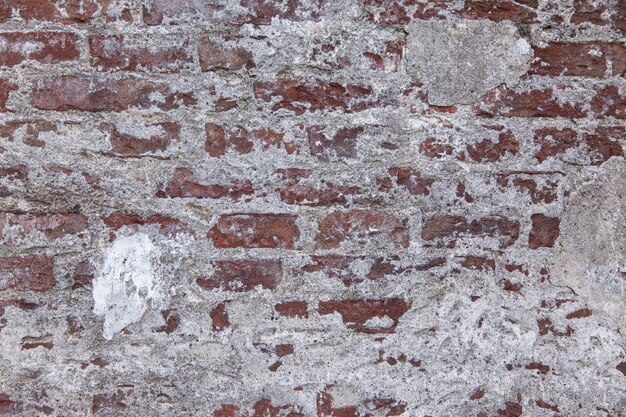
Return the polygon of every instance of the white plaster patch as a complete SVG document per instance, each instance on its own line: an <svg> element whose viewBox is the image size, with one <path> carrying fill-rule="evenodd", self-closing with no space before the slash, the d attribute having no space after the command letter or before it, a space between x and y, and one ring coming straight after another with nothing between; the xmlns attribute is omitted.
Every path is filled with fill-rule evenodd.
<svg viewBox="0 0 626 417"><path fill-rule="evenodd" d="M131 236L117 238L109 249L100 272L95 278L93 287L94 309L95 314L104 316L103 337L109 340L117 333L127 326L140 320L143 315L148 308L162 305L165 297L159 275L155 266L160 256L160 251L152 242L147 234L138 233Z"/></svg>

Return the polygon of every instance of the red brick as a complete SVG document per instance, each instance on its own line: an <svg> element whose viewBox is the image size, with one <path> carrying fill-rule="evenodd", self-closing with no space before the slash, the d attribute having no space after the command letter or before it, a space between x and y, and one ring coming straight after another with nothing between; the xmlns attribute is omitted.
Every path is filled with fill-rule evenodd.
<svg viewBox="0 0 626 417"><path fill-rule="evenodd" d="M281 79L276 81L266 82L258 82L254 84L254 91L256 99L268 102L278 101L271 107L273 111L284 109L300 115L306 112L327 111L334 111L341 110L345 112L361 111L375 106L376 102L371 97L372 91L369 86L351 85L343 85L336 83L329 83L319 80L303 81L288 79Z"/></svg>
<svg viewBox="0 0 626 417"><path fill-rule="evenodd" d="M254 194L254 190L252 184L249 180L238 180L234 181L229 184L203 184L193 180L193 170L183 167L178 167L175 171L172 180L168 183L163 191L157 192L157 197L182 198L198 198L202 199L207 198L213 199L228 198L235 200L239 200L244 196L248 196Z"/></svg>
<svg viewBox="0 0 626 417"><path fill-rule="evenodd" d="M541 408L548 409L557 413L559 413L559 409L558 406L550 404L545 401L541 399L538 399L536 402L537 406Z"/></svg>
<svg viewBox="0 0 626 417"><path fill-rule="evenodd" d="M211 229L209 233L209 237L217 248L232 248L236 247L249 248L272 248L295 249L295 242L299 239L300 233L296 224L297 216L289 214L272 214L252 213L250 214L234 214L222 215Z"/></svg>
<svg viewBox="0 0 626 417"><path fill-rule="evenodd" d="M240 409L238 405L232 404L221 404L220 408L215 410L213 413L213 417L237 417L237 413Z"/></svg>
<svg viewBox="0 0 626 417"><path fill-rule="evenodd" d="M157 214L146 216L137 213L121 212L117 212L105 217L102 219L106 226L114 230L118 230L125 226L134 227L152 225L158 225L160 233L167 235L176 235L179 233L188 233L193 234L193 232L188 225L173 217Z"/></svg>
<svg viewBox="0 0 626 417"><path fill-rule="evenodd" d="M212 123L206 123L205 126L205 133L206 137L205 146L205 150L210 156L214 157L218 157L224 155L226 151L226 134L224 129L222 126Z"/></svg>
<svg viewBox="0 0 626 417"><path fill-rule="evenodd" d="M402 247L406 248L409 244L409 236L406 221L387 213L369 210L352 210L350 211L337 211L326 216L319 226L319 230L316 240L317 246L324 249L337 248L344 242L351 242L358 245L363 246L372 241L388 244L397 248Z"/></svg>
<svg viewBox="0 0 626 417"><path fill-rule="evenodd" d="M0 414L14 415L22 411L22 402L12 400L11 397L4 393L0 393Z"/></svg>
<svg viewBox="0 0 626 417"><path fill-rule="evenodd" d="M495 260L491 259L481 256L465 256L461 264L463 267L468 269L485 271L490 269L490 270L494 271L496 266L495 264Z"/></svg>
<svg viewBox="0 0 626 417"><path fill-rule="evenodd" d="M589 317L593 315L593 311L587 308L583 308L575 311L566 315L566 319L576 319Z"/></svg>
<svg viewBox="0 0 626 417"><path fill-rule="evenodd" d="M458 239L490 237L498 239L500 249L505 248L514 244L519 237L520 225L518 221L499 216L490 216L468 221L464 216L445 215L430 217L424 224L421 236L425 241L435 241L436 246L440 246L454 247Z"/></svg>
<svg viewBox="0 0 626 417"><path fill-rule="evenodd" d="M295 417L305 417L305 415L300 412L302 407L300 406L288 404L274 406L271 400L266 398L259 400L252 406L253 413L244 415L244 417L264 417L268 416L273 417L273 416L280 417L278 416Z"/></svg>
<svg viewBox="0 0 626 417"><path fill-rule="evenodd" d="M540 162L542 162L550 157L562 154L569 149L576 147L579 145L576 132L569 128L561 129L547 127L535 130L534 141L536 144L540 144L540 150L535 154L535 158Z"/></svg>
<svg viewBox="0 0 626 417"><path fill-rule="evenodd" d="M318 309L320 315L325 315L332 314L336 312L342 316L342 319L348 328L357 332L373 334L378 333L393 333L398 324L400 318L409 310L411 303L399 298L392 298L381 300L372 300L368 299L354 300L320 301ZM369 320L377 318L383 319L386 317L390 318L393 323L388 327L371 327L368 323Z"/></svg>
<svg viewBox="0 0 626 417"><path fill-rule="evenodd" d="M537 22L537 14L531 9L523 5L516 3L524 3L519 2L496 0L466 0L463 9L457 13L462 17L474 19L489 19L497 22L506 20L528 24Z"/></svg>
<svg viewBox="0 0 626 417"><path fill-rule="evenodd" d="M212 309L210 313L210 316L212 320L212 324L213 330L218 331L222 331L231 325L230 324L228 313L226 309L227 302L222 302Z"/></svg>
<svg viewBox="0 0 626 417"><path fill-rule="evenodd" d="M451 2L451 0L440 0L425 2L413 0L362 0L366 8L369 20L380 24L403 25L408 23L414 19L428 19L441 17L441 12L445 11Z"/></svg>
<svg viewBox="0 0 626 417"><path fill-rule="evenodd" d="M357 137L364 131L364 127L345 127L337 129L336 133L331 137L324 134L325 125L314 125L307 128L307 133L309 142L309 146L311 154L317 156L320 160L327 161L338 159L354 159L357 155Z"/></svg>
<svg viewBox="0 0 626 417"><path fill-rule="evenodd" d="M161 326L155 329L154 328L155 332L160 333L165 333L169 335L175 331L179 327L180 323L180 316L175 312L169 309L167 309L160 312L165 323Z"/></svg>
<svg viewBox="0 0 626 417"><path fill-rule="evenodd" d="M21 291L33 291L42 292L50 290L55 286L56 282L54 274L54 264L51 258L43 256L28 256L26 257L16 257L0 258L0 291L10 290Z"/></svg>
<svg viewBox="0 0 626 417"><path fill-rule="evenodd" d="M494 142L489 139L485 139L474 145L467 145L466 149L470 157L474 160L480 162L486 161L489 162L497 162L508 153L515 155L519 152L519 144L515 139L510 129L502 132L498 136L498 141Z"/></svg>
<svg viewBox="0 0 626 417"><path fill-rule="evenodd" d="M619 157L624 158L624 151L621 143L626 137L625 131L624 127L618 126L600 126L592 133L587 133L583 134L583 139L588 147L592 165L600 165L612 157Z"/></svg>
<svg viewBox="0 0 626 417"><path fill-rule="evenodd" d="M308 318L308 305L306 301L287 301L285 302L279 303L274 306L275 311L282 316L290 318Z"/></svg>
<svg viewBox="0 0 626 417"><path fill-rule="evenodd" d="M414 272L426 271L446 264L446 259L440 257L427 260L425 263L416 263L398 262L402 260L398 256L386 257L377 257L373 259L368 269L364 269L364 265L358 266L369 260L364 256L352 256L333 254L328 255L311 255L312 262L303 267L303 271L309 273L320 272L330 279L340 279L346 287L362 282L366 279L373 280L380 279L388 275L398 275L408 272ZM396 266L396 262L400 264Z"/></svg>
<svg viewBox="0 0 626 417"><path fill-rule="evenodd" d="M426 271L446 265L446 258L442 257L435 257L427 260L423 263L411 263L407 265L406 262L401 262L401 258L397 256L388 257L380 257L375 259L366 277L371 280L376 280L384 277L388 275L398 275L407 272L419 272ZM398 262L399 261L400 265L394 265L394 262Z"/></svg>
<svg viewBox="0 0 626 417"><path fill-rule="evenodd" d="M259 128L250 130L240 126L231 129L227 129L220 125L213 123L207 123L205 126L206 139L205 144L205 150L211 157L219 157L224 155L230 151L240 154L247 154L253 151L257 142L264 151L271 147L278 148L282 148L289 154L297 153L299 150L299 146L290 141L285 140L285 133L281 130L276 130L269 128Z"/></svg>
<svg viewBox="0 0 626 417"><path fill-rule="evenodd" d="M626 46L622 43L615 43L594 41L577 43L567 42L549 42L546 47L534 46L535 59L529 73L539 75L560 76L558 75L573 76L602 77L607 73L609 61L612 69L608 75L617 75L626 71Z"/></svg>
<svg viewBox="0 0 626 417"><path fill-rule="evenodd" d="M158 126L162 133L153 135L148 137L140 137L120 132L114 123L101 123L100 128L108 133L112 149L115 154L122 156L136 156L165 151L173 141L178 141L180 137L180 126L178 123L166 122L153 124L148 127Z"/></svg>
<svg viewBox="0 0 626 417"><path fill-rule="evenodd" d="M438 142L433 138L426 138L420 145L420 151L424 154L431 158L441 158L447 155L451 155L455 149L451 145L443 143Z"/></svg>
<svg viewBox="0 0 626 417"><path fill-rule="evenodd" d="M551 88L537 89L526 91L519 91L502 86L495 89L485 95L480 104L476 105L475 109L478 114L483 116L548 117L580 118L589 117L614 117L620 119L626 118L626 97L621 95L617 86L613 85L597 86L588 91L593 94L591 99L581 94L572 102L563 102L557 99ZM558 85L554 89L565 90L568 86Z"/></svg>
<svg viewBox="0 0 626 417"><path fill-rule="evenodd" d="M358 187L353 187L337 185L321 179L322 186L318 186L319 182L313 178L309 182L313 185L308 185L311 171L306 169L292 168L278 169L275 172L281 179L287 182L286 186L277 189L280 195L281 200L288 204L293 204L315 206L343 205L348 203L347 196L359 194L360 190Z"/></svg>
<svg viewBox="0 0 626 417"><path fill-rule="evenodd" d="M35 230L41 232L51 241L61 238L68 235L75 235L87 229L88 225L87 219L84 215L76 213L44 214L38 214L24 213L20 214L14 213L0 213L0 232L6 227L20 226L24 234L28 234Z"/></svg>
<svg viewBox="0 0 626 417"><path fill-rule="evenodd" d="M556 182L546 181L546 185L540 188L534 180L530 179L515 178L513 181L513 185L519 189L527 191L533 204L542 203L549 204L557 200L557 195L558 183Z"/></svg>
<svg viewBox="0 0 626 417"><path fill-rule="evenodd" d="M79 110L95 112L104 111L118 112L132 108L148 108L155 106L162 110L170 110L185 106L195 105L197 101L193 93L184 93L172 91L168 85L135 78L124 78L119 80L94 78L74 76L61 76L59 77L41 77L35 80L31 102L33 106L37 109L62 111L73 110ZM154 94L163 96L155 99Z"/></svg>
<svg viewBox="0 0 626 417"><path fill-rule="evenodd" d="M92 414L95 414L104 409L118 410L118 412L112 414L117 414L120 410L124 410L128 408L127 404L125 402L127 395L122 389L117 389L117 391L112 393L106 393L94 395L92 398Z"/></svg>
<svg viewBox="0 0 626 417"><path fill-rule="evenodd" d="M498 417L521 417L523 412L523 408L520 404L512 402L505 402L505 409L498 409Z"/></svg>
<svg viewBox="0 0 626 417"><path fill-rule="evenodd" d="M550 217L540 214L534 214L531 216L532 226L529 236L528 244L530 249L537 249L540 247L554 247L555 242L560 233L560 218Z"/></svg>
<svg viewBox="0 0 626 417"><path fill-rule="evenodd" d="M40 134L47 132L58 132L58 128L57 123L42 119L27 119L25 120L10 120L0 125L0 136L8 139L11 141L16 140L16 134L20 131L22 141L25 145L36 147L45 147L45 142L40 139Z"/></svg>
<svg viewBox="0 0 626 417"><path fill-rule="evenodd" d="M10 93L18 89L17 85L14 81L5 79L0 79L0 112L6 112L11 111L6 107L7 101L8 103Z"/></svg>
<svg viewBox="0 0 626 417"><path fill-rule="evenodd" d="M389 191L393 189L394 185L403 188L411 195L419 195L426 196L430 194L430 189L435 180L433 177L422 176L421 172L415 169L400 167L393 167L388 169L389 178L379 178L378 181L381 191Z"/></svg>
<svg viewBox="0 0 626 417"><path fill-rule="evenodd" d="M57 0L7 0L0 2L0 22L10 20L15 11L21 19L28 21L32 20L57 22L67 24L89 22L94 18L100 16L106 16L113 18L115 14L113 10L123 4L120 0L90 0L66 2L60 2Z"/></svg>
<svg viewBox="0 0 626 417"><path fill-rule="evenodd" d="M255 66L251 52L241 47L233 47L223 46L212 40L206 39L200 42L198 51L200 66L202 71L230 70L251 69Z"/></svg>
<svg viewBox="0 0 626 417"><path fill-rule="evenodd" d="M253 290L259 286L264 289L274 290L282 279L282 262L275 260L247 260L226 260L214 261L216 271L209 277L197 278L197 284L201 287L208 290L219 289L223 291L238 292L247 292Z"/></svg>
<svg viewBox="0 0 626 417"><path fill-rule="evenodd" d="M69 61L76 61L80 56L80 52L77 44L78 40L77 36L72 33L56 32L5 32L0 34L0 44L10 45L10 47L5 49L0 56L0 66L11 67L20 64L25 61L36 61L45 64L54 64Z"/></svg>
<svg viewBox="0 0 626 417"><path fill-rule="evenodd" d="M74 271L73 278L74 282L72 288L74 290L81 288L91 288L94 277L96 272L94 267L91 262L87 261L81 261L76 267Z"/></svg>
<svg viewBox="0 0 626 417"><path fill-rule="evenodd" d="M524 91L518 91L502 86L493 90L483 97L481 104L477 108L479 114L483 114L491 116L544 117L556 117L581 118L587 115L580 103L560 102L554 97L552 89L547 89Z"/></svg>
<svg viewBox="0 0 626 417"><path fill-rule="evenodd" d="M102 70L120 70L129 71L146 70L160 72L176 72L193 64L193 57L188 44L183 42L180 46L161 46L160 42L166 40L152 39L151 45L138 46L128 40L122 35L109 35L93 35L89 37L90 62L93 67Z"/></svg>
<svg viewBox="0 0 626 417"><path fill-rule="evenodd" d="M28 173L28 168L24 165L16 165L14 166L10 166L0 167L0 178L7 178L11 180L23 180L27 179Z"/></svg>
<svg viewBox="0 0 626 417"><path fill-rule="evenodd" d="M598 117L614 117L618 119L626 119L626 97L620 94L618 87L614 85L606 85L608 86L594 88L595 94L590 103L591 111L591 115Z"/></svg>
<svg viewBox="0 0 626 417"><path fill-rule="evenodd" d="M609 22L604 16L607 10L606 5L593 0L574 0L574 12L571 17L570 22L575 24L590 23L596 25L607 25Z"/></svg>
<svg viewBox="0 0 626 417"><path fill-rule="evenodd" d="M327 277L331 279L339 279L347 286L361 282L365 279L367 273L359 274L352 269L353 264L365 261L365 257L360 257L332 254L330 255L311 255L311 262L303 267L303 271L307 273L321 272Z"/></svg>

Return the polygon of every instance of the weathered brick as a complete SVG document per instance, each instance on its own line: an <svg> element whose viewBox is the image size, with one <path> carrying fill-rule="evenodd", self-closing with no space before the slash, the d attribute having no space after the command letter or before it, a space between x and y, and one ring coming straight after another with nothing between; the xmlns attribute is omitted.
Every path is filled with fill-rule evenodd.
<svg viewBox="0 0 626 417"><path fill-rule="evenodd" d="M366 299L352 300L320 301L318 309L320 315L325 315L332 314L336 312L340 314L344 322L348 328L357 332L373 334L380 333L394 333L400 319L411 307L411 303L399 298L392 298L388 299L378 300ZM385 319L390 319L391 323L385 322Z"/></svg>
<svg viewBox="0 0 626 417"><path fill-rule="evenodd" d="M275 289L282 279L282 262L274 260L256 260L246 259L244 260L224 260L214 261L216 270L211 276L198 278L196 282L201 287L208 290L220 289L224 291L239 292L245 292L250 291L258 287L271 290Z"/></svg>
<svg viewBox="0 0 626 417"><path fill-rule="evenodd" d="M420 151L424 154L431 158L441 158L447 155L452 155L454 149L452 145L438 142L435 138L428 138L420 143Z"/></svg>
<svg viewBox="0 0 626 417"><path fill-rule="evenodd" d="M317 246L324 249L337 248L343 243L349 242L363 246L373 241L390 244L397 248L409 246L409 237L406 220L402 220L388 213L370 210L351 210L349 211L336 211L326 216L319 226L319 231L316 238Z"/></svg>
<svg viewBox="0 0 626 417"><path fill-rule="evenodd" d="M357 137L364 131L364 127L345 127L338 129L332 137L327 136L323 133L326 127L323 125L316 125L308 127L307 132L311 154L316 156L323 161L328 161L338 159L354 159L357 155Z"/></svg>
<svg viewBox="0 0 626 417"><path fill-rule="evenodd" d="M148 108L155 106L162 110L169 110L178 108L182 106L191 106L197 104L197 99L193 93L172 91L168 85L135 78L125 78L117 80L74 76L62 76L58 77L41 77L35 80L31 101L33 106L38 109L59 111L78 110L95 112L104 111L118 112L132 108Z"/></svg>
<svg viewBox="0 0 626 417"><path fill-rule="evenodd" d="M540 162L542 162L550 157L556 156L563 153L569 149L576 147L579 143L576 132L568 128L562 129L546 127L535 130L534 141L535 143L540 145L540 150L535 154L535 158Z"/></svg>
<svg viewBox="0 0 626 417"><path fill-rule="evenodd" d="M448 9L450 0L440 0L428 2L422 2L411 0L407 1L403 0L363 0L363 3L366 8L368 19L374 22L381 24L403 25L408 23L415 19L423 19L423 20L440 17L442 12Z"/></svg>
<svg viewBox="0 0 626 417"><path fill-rule="evenodd" d="M67 24L88 22L97 17L104 16L111 18L121 17L127 20L129 15L124 1L120 0L86 0L66 2L61 2L54 0L5 0L0 3L0 22L4 22L10 19L15 15L20 19L28 21L33 20L57 22Z"/></svg>
<svg viewBox="0 0 626 417"><path fill-rule="evenodd" d="M210 230L209 237L217 248L232 248L236 247L249 248L273 248L294 249L296 242L299 238L300 232L296 223L297 215L283 214L248 213L250 214L230 214L220 216L217 222Z"/></svg>
<svg viewBox="0 0 626 417"><path fill-rule="evenodd" d="M420 171L411 168L397 167L388 168L389 177L378 178L378 183L382 191L391 191L396 186L403 188L411 195L419 195L426 196L430 194L430 189L435 181L435 178L422 175Z"/></svg>
<svg viewBox="0 0 626 417"><path fill-rule="evenodd" d="M222 331L230 326L230 322L228 314L226 307L228 302L221 302L211 310L210 315L212 323L213 330L218 331Z"/></svg>
<svg viewBox="0 0 626 417"><path fill-rule="evenodd" d="M169 216L159 214L155 214L147 216L137 213L121 212L117 212L107 216L102 219L106 226L114 230L118 230L125 226L134 227L152 225L158 225L160 233L167 235L176 235L179 233L188 233L193 234L192 230L188 225L176 218Z"/></svg>
<svg viewBox="0 0 626 417"><path fill-rule="evenodd" d="M61 238L68 235L75 235L88 229L88 220L83 214L75 213L44 214L36 213L0 213L0 233L4 229L11 227L19 227L25 236L33 231L37 231L42 233L51 241Z"/></svg>
<svg viewBox="0 0 626 417"><path fill-rule="evenodd" d="M56 32L5 32L0 34L0 45L7 45L0 56L0 66L11 67L18 65L26 61L34 61L45 64L55 64L70 61L75 61L79 59L80 53L78 46L78 36L72 33Z"/></svg>
<svg viewBox="0 0 626 417"><path fill-rule="evenodd" d="M10 120L0 125L0 137L5 138L12 141L17 139L18 134L21 134L22 142L27 145L40 148L45 146L45 142L40 138L41 134L49 132L58 132L58 125L56 122L43 119L27 119L25 120Z"/></svg>
<svg viewBox="0 0 626 417"><path fill-rule="evenodd" d="M433 241L438 246L454 247L458 239L489 238L493 238L497 239L500 248L505 248L514 244L519 237L520 225L518 221L501 216L490 216L476 219L469 221L464 216L452 215L442 215L429 218L424 224L421 236L425 241Z"/></svg>
<svg viewBox="0 0 626 417"><path fill-rule="evenodd" d="M496 265L495 264L495 260L491 259L481 256L466 256L461 263L463 267L468 269L485 271L488 270L495 270Z"/></svg>
<svg viewBox="0 0 626 417"><path fill-rule="evenodd" d="M537 22L537 13L526 5L532 5L536 8L538 3L536 2L489 0L466 0L463 9L458 12L460 16L473 19L489 19L497 22L506 20L526 24Z"/></svg>
<svg viewBox="0 0 626 417"><path fill-rule="evenodd" d="M626 46L622 43L600 42L595 41L578 43L566 42L550 42L544 47L534 46L535 60L529 72L533 74L555 76L561 75L572 76L603 77L610 67L609 75L617 75L626 72Z"/></svg>
<svg viewBox="0 0 626 417"><path fill-rule="evenodd" d="M348 201L346 197L358 193L359 189L356 187L336 186L332 184L328 184L324 189L319 189L314 187L295 184L279 189L280 198L284 202L288 204L311 206L326 206L345 205Z"/></svg>
<svg viewBox="0 0 626 417"><path fill-rule="evenodd" d="M508 153L515 155L519 152L519 144L515 139L511 131L507 130L499 133L497 143L489 139L485 139L473 145L467 145L466 149L470 157L474 160L480 162L486 161L489 162L497 162Z"/></svg>
<svg viewBox="0 0 626 417"><path fill-rule="evenodd" d="M304 81L289 79L282 79L275 81L254 83L254 91L256 99L268 102L278 101L272 107L273 111L284 109L299 115L309 112L341 110L345 112L361 111L375 106L376 102L372 96L371 87L358 85L344 85L337 83L328 83L320 80Z"/></svg>
<svg viewBox="0 0 626 417"><path fill-rule="evenodd" d="M56 282L54 274L54 264L52 258L41 256L25 256L23 257L18 257L0 258L0 291L12 290L19 291L33 291L42 292L50 290L55 286Z"/></svg>
<svg viewBox="0 0 626 417"><path fill-rule="evenodd" d="M26 165L20 164L22 165L8 166L0 167L0 178L7 178L13 180L23 180L27 178L28 174L28 169Z"/></svg>
<svg viewBox="0 0 626 417"><path fill-rule="evenodd" d="M583 140L588 147L592 165L600 165L612 157L619 157L624 158L624 151L621 143L626 137L625 128L621 126L600 126L592 133L587 133L583 134Z"/></svg>
<svg viewBox="0 0 626 417"><path fill-rule="evenodd" d="M216 41L209 39L203 39L200 44L198 51L201 70L204 71L229 70L251 69L255 66L251 52L242 47L232 47L221 45Z"/></svg>
<svg viewBox="0 0 626 417"><path fill-rule="evenodd" d="M626 119L626 98L619 91L617 86L612 85L596 86L590 91L591 97L580 95L571 101L559 100L553 88L536 89L525 91L520 91L502 86L490 91L475 108L479 115L515 117L561 117L565 118L604 117L615 117L619 119ZM558 85L554 89L565 90L568 86Z"/></svg>
<svg viewBox="0 0 626 417"><path fill-rule="evenodd" d="M93 279L95 275L95 268L91 262L87 261L81 261L76 267L74 271L73 278L74 282L72 288L73 290L81 288L91 288Z"/></svg>
<svg viewBox="0 0 626 417"><path fill-rule="evenodd" d="M235 180L228 184L203 184L192 179L194 175L191 169L183 167L178 167L175 171L172 180L166 185L165 189L157 191L157 197L184 198L205 198L216 199L229 197L234 200L238 200L245 196L249 196L255 193L251 181L247 180Z"/></svg>
<svg viewBox="0 0 626 417"><path fill-rule="evenodd" d="M93 35L89 37L90 62L93 67L102 70L114 70L133 71L144 70L160 72L177 72L190 66L193 62L193 56L188 44L184 42L180 45L174 46L158 45L168 39L163 39L148 45L144 45L129 41L125 36L112 34L105 35Z"/></svg>
<svg viewBox="0 0 626 417"><path fill-rule="evenodd" d="M541 247L553 247L560 233L560 219L556 217L549 217L542 214L534 214L531 216L532 226L529 234L528 245L530 249L537 249Z"/></svg>
<svg viewBox="0 0 626 417"><path fill-rule="evenodd" d="M18 401L12 400L10 396L4 393L0 393L0 414L13 415L22 411L22 403Z"/></svg>
<svg viewBox="0 0 626 417"><path fill-rule="evenodd" d="M239 154L247 154L252 152L257 146L264 150L272 148L284 149L289 154L297 153L300 150L298 145L289 140L285 140L285 132L281 130L277 130L270 128L261 128L249 129L239 126L229 129L214 123L207 123L205 126L206 139L205 144L205 151L212 157L219 157L224 155L228 152L233 152Z"/></svg>
<svg viewBox="0 0 626 417"><path fill-rule="evenodd" d="M108 133L112 149L115 154L123 156L134 156L165 151L172 142L180 140L180 124L171 122L162 122L147 127L157 127L162 133L152 135L148 137L139 137L132 134L124 133L119 130L115 124L111 123L101 123L100 128Z"/></svg>
<svg viewBox="0 0 626 417"><path fill-rule="evenodd" d="M274 306L275 311L279 314L285 317L292 318L309 318L308 309L308 303L305 301L284 301L286 302L279 303Z"/></svg>
<svg viewBox="0 0 626 417"><path fill-rule="evenodd" d="M11 92L18 89L18 85L14 81L5 79L0 79L0 112L12 111L6 107Z"/></svg>

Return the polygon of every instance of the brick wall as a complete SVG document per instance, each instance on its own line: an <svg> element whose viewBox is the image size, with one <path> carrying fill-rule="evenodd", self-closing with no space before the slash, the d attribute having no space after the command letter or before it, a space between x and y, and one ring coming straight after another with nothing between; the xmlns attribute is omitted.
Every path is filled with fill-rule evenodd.
<svg viewBox="0 0 626 417"><path fill-rule="evenodd" d="M623 416L626 409L626 296L626 198L624 147L626 143L626 2L622 0L428 0L0 0L0 415L280 417L469 416Z"/></svg>

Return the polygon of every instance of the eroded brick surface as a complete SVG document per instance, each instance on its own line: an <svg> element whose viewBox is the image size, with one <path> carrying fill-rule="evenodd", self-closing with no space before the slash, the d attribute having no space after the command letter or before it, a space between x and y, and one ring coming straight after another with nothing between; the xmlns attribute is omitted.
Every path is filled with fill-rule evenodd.
<svg viewBox="0 0 626 417"><path fill-rule="evenodd" d="M0 0L0 416L391 417L624 416L626 372L626 228L626 82L626 2L622 0L210 0Z"/></svg>

